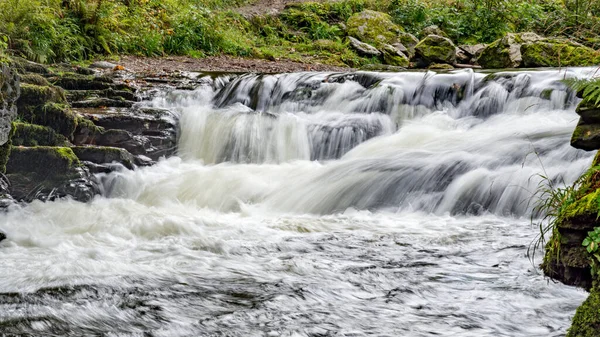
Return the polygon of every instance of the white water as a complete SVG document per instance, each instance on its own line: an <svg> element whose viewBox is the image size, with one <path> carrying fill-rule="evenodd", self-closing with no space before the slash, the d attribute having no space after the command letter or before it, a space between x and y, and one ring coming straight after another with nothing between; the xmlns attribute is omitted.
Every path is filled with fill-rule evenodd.
<svg viewBox="0 0 600 337"><path fill-rule="evenodd" d="M0 246L0 332L17 335L202 336L563 336L575 309L586 296L583 291L546 281L525 254L537 231L529 224L530 200L542 172L557 181L573 182L589 165L593 154L573 149L567 144L578 117L574 112L576 101L557 80L568 76L589 76L589 69L568 71L505 73L491 77L466 71L449 74L340 74L310 73L264 76L222 77L193 92L169 92L149 103L179 112L181 128L179 156L164 160L155 166L101 177L107 194L86 205L68 200L50 203L36 202L0 216L0 230L9 236Z"/></svg>

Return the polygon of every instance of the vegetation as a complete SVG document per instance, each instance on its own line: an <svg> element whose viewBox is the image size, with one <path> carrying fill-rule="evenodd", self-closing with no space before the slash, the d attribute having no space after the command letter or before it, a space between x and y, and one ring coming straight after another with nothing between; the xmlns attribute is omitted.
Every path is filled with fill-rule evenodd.
<svg viewBox="0 0 600 337"><path fill-rule="evenodd" d="M352 14L368 9L386 12L401 29L419 35L423 27L437 24L452 40L462 43L491 42L507 32L532 31L549 36L567 36L596 49L600 46L600 2L593 0L347 0L322 3L306 3L289 6L281 14L244 17L236 11L239 6L250 4L256 0L5 0L0 2L0 51L5 50L38 62L86 60L99 55L129 54L155 56L170 54L199 57L223 53L229 55L272 59L281 58L355 66L377 62L368 58L360 57L349 48L345 36L346 21Z"/></svg>

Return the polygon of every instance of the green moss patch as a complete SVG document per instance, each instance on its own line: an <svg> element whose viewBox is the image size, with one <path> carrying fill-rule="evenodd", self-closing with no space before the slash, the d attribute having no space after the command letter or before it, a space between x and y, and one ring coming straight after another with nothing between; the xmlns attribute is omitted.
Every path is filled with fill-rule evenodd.
<svg viewBox="0 0 600 337"><path fill-rule="evenodd" d="M600 53L590 48L567 41L540 41L538 42L528 43L521 45L521 50L523 66L528 67L548 67L571 66L590 66L600 64Z"/></svg>
<svg viewBox="0 0 600 337"><path fill-rule="evenodd" d="M369 10L364 11L353 15L347 20L347 33L363 42L379 47L384 44L391 44L399 42L399 34L404 31L400 27L393 23L391 17L385 13Z"/></svg>
<svg viewBox="0 0 600 337"><path fill-rule="evenodd" d="M18 122L13 124L14 129L14 133L11 139L14 146L65 146L69 143L66 137L57 133L51 128L44 126Z"/></svg>
<svg viewBox="0 0 600 337"><path fill-rule="evenodd" d="M595 337L600 336L600 289L597 284L595 284L586 300L577 310L567 334L567 337Z"/></svg>

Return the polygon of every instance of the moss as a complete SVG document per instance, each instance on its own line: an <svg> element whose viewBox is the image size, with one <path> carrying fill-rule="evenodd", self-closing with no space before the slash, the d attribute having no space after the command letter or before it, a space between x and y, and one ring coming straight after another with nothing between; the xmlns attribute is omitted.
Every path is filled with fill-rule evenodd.
<svg viewBox="0 0 600 337"><path fill-rule="evenodd" d="M30 73L26 73L28 74L22 74L20 77L21 83L37 85L38 86L48 86L51 84L44 77L38 74Z"/></svg>
<svg viewBox="0 0 600 337"><path fill-rule="evenodd" d="M572 43L567 41L561 41L558 43L543 41L538 42L522 44L521 49L522 58L524 67L547 67L570 66L590 66L600 63L600 53L590 48Z"/></svg>
<svg viewBox="0 0 600 337"><path fill-rule="evenodd" d="M68 140L62 135L58 134L51 128L44 126L25 123L13 123L13 127L15 131L13 136L11 138L14 146L63 146L68 145Z"/></svg>
<svg viewBox="0 0 600 337"><path fill-rule="evenodd" d="M34 109L33 111L27 110L20 112L21 119L32 124L36 124L49 127L59 134L71 139L77 126L77 116L72 111L68 105L55 103L47 103Z"/></svg>
<svg viewBox="0 0 600 337"><path fill-rule="evenodd" d="M77 146L71 148L77 157L81 160L99 164L116 162L120 163L130 170L134 168L134 156L126 150L121 148L105 146Z"/></svg>
<svg viewBox="0 0 600 337"><path fill-rule="evenodd" d="M456 63L456 47L451 40L440 36L430 35L421 41L414 47L417 54L426 64L435 63L445 63L452 64Z"/></svg>
<svg viewBox="0 0 600 337"><path fill-rule="evenodd" d="M49 102L58 103L66 103L65 95L63 90L57 87L51 86L44 86L25 83L21 85L21 94L17 102L17 104L20 114L23 109L31 109Z"/></svg>
<svg viewBox="0 0 600 337"><path fill-rule="evenodd" d="M595 337L600 336L600 289L597 284L595 284L588 297L584 302L577 310L573 319L572 324L567 333L567 337Z"/></svg>
<svg viewBox="0 0 600 337"><path fill-rule="evenodd" d="M385 63L389 65L401 67L409 67L409 61L408 57L394 47L390 45L384 45L382 49L383 57Z"/></svg>
<svg viewBox="0 0 600 337"><path fill-rule="evenodd" d="M7 169L7 173L33 173L48 177L57 176L63 176L73 169L81 167L79 159L69 147L54 147L48 146L26 147L18 147L12 146Z"/></svg>
<svg viewBox="0 0 600 337"><path fill-rule="evenodd" d="M403 30L398 26L392 22L391 17L387 14L370 10L365 10L365 11L352 15L347 22L347 33L363 42L379 47L383 44L392 44L398 42L398 36Z"/></svg>
<svg viewBox="0 0 600 337"><path fill-rule="evenodd" d="M59 86L67 90L102 90L107 89L112 87L112 79L105 77L100 77L92 75L83 75L75 73L63 73L58 76L50 77L49 80L51 82L55 85Z"/></svg>

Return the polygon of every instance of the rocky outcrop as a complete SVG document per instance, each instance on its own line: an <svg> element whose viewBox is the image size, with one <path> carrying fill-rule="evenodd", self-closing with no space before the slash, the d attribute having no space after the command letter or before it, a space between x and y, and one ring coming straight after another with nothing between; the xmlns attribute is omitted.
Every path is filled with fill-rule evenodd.
<svg viewBox="0 0 600 337"><path fill-rule="evenodd" d="M589 103L581 103L575 111L581 116L581 118L572 135L571 141L571 145L576 148L588 151L600 149L600 107L597 107Z"/></svg>
<svg viewBox="0 0 600 337"><path fill-rule="evenodd" d="M409 67L409 59L401 50L401 49L395 46L385 44L382 48L383 58L385 63L392 66L405 67Z"/></svg>
<svg viewBox="0 0 600 337"><path fill-rule="evenodd" d="M433 63L437 63L456 64L456 47L450 39L436 35L430 35L420 41L415 47L416 55L420 64L427 66Z"/></svg>
<svg viewBox="0 0 600 337"><path fill-rule="evenodd" d="M3 174L5 173L11 147L10 139L12 130L12 122L15 118L17 114L16 102L20 94L19 78L12 62L4 58L0 54L0 210L12 203L12 198L9 193L9 182Z"/></svg>
<svg viewBox="0 0 600 337"><path fill-rule="evenodd" d="M69 147L57 147L40 146L36 147L13 147L8 161L6 175L11 185L10 190L13 197L18 200L25 201L31 201L35 199L48 200L68 196L80 201L89 201L95 195L99 193L98 187L92 179L88 170L82 165L77 157Z"/></svg>
<svg viewBox="0 0 600 337"><path fill-rule="evenodd" d="M543 40L543 38L533 33L523 33L519 34L511 33L507 33L504 37L488 45L481 53L478 59L478 63L485 68L495 69L508 68L516 68L522 65L521 45L525 43L533 43Z"/></svg>
<svg viewBox="0 0 600 337"><path fill-rule="evenodd" d="M399 42L399 34L403 31L400 27L393 23L390 16L385 13L369 10L364 11L353 15L347 20L347 29L348 35L361 41L372 45L378 48L383 44L391 44Z"/></svg>

